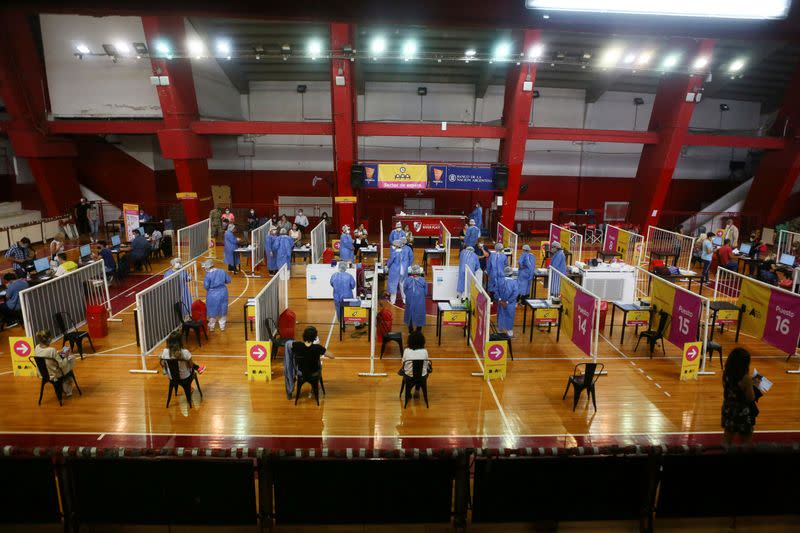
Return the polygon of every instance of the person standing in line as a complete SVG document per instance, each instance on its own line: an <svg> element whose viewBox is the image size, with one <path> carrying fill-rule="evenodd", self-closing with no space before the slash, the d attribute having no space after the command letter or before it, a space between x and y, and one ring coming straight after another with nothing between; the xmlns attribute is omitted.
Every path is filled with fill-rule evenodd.
<svg viewBox="0 0 800 533"><path fill-rule="evenodd" d="M701 244L700 256L703 267L701 277L701 283L708 282L709 276L709 271L713 255L713 244L712 240L715 236L713 232L708 232L703 240Z"/></svg>
<svg viewBox="0 0 800 533"><path fill-rule="evenodd" d="M228 271L233 272L234 274L239 272L240 257L236 250L238 248L240 240L235 234L236 226L232 223L228 225L224 235L224 260L228 267Z"/></svg>
<svg viewBox="0 0 800 533"><path fill-rule="evenodd" d="M407 223L404 228L404 237L406 240L406 245L413 249L413 247L414 237L409 225Z"/></svg>
<svg viewBox="0 0 800 533"><path fill-rule="evenodd" d="M468 227L466 231L464 239L464 243L465 247L475 247L480 237L480 229L476 225L476 221L470 218Z"/></svg>
<svg viewBox="0 0 800 533"><path fill-rule="evenodd" d="M479 260L472 246L468 246L460 253L457 291L458 295L463 297L466 289L466 270L469 269L477 278L477 273L480 269L480 265ZM477 280L481 281L480 276Z"/></svg>
<svg viewBox="0 0 800 533"><path fill-rule="evenodd" d="M393 241L386 267L388 272L387 281L387 290L389 294L390 303L395 304L398 287L402 287L402 283L403 277L401 273L403 259L402 252L403 246L400 239Z"/></svg>
<svg viewBox="0 0 800 533"><path fill-rule="evenodd" d="M222 222L221 217L222 213L220 209L215 207L209 211L209 217L211 229L211 238L215 240L219 235L221 231L222 227Z"/></svg>
<svg viewBox="0 0 800 533"><path fill-rule="evenodd" d="M202 263L202 267L205 271L204 286L207 292L206 299L207 314L209 330L212 333L218 320L221 332L225 330L227 320L228 302L228 291L227 284L231 284L231 278L226 272L215 268L212 260L209 259Z"/></svg>
<svg viewBox="0 0 800 533"><path fill-rule="evenodd" d="M340 311L344 299L353 299L354 291L356 285L355 280L352 275L347 272L347 264L341 260L337 265L337 272L332 275L330 280L330 284L333 289L333 299L337 320L341 320Z"/></svg>
<svg viewBox="0 0 800 533"><path fill-rule="evenodd" d="M483 227L483 211L481 206L479 202L476 202L475 207L468 217L472 220L474 220L475 224L479 229Z"/></svg>
<svg viewBox="0 0 800 533"><path fill-rule="evenodd" d="M518 268L517 283L519 295L523 300L529 298L531 291L531 284L535 268L535 259L531 252L531 247L526 244L522 246L522 253L518 259Z"/></svg>
<svg viewBox="0 0 800 533"><path fill-rule="evenodd" d="M759 411L756 402L761 393L756 389L761 381L761 376L752 377L750 371L750 353L743 348L735 348L730 353L726 361L723 374L723 401L721 413L721 425L724 430L723 441L725 445L732 445L735 436L739 436L743 444L749 445L752 441L753 431Z"/></svg>
<svg viewBox="0 0 800 533"><path fill-rule="evenodd" d="M91 202L87 210L87 218L89 225L91 242L96 242L99 235L99 211L98 207L97 202Z"/></svg>
<svg viewBox="0 0 800 533"><path fill-rule="evenodd" d="M235 220L235 216L229 208L225 208L224 212L221 216L222 225L222 229L225 230L227 229L228 225L233 224Z"/></svg>
<svg viewBox="0 0 800 533"><path fill-rule="evenodd" d="M739 243L739 229L733 223L733 218L727 218L725 222L725 226L723 236L723 240L730 240L730 244L732 248L737 248Z"/></svg>
<svg viewBox="0 0 800 533"><path fill-rule="evenodd" d="M395 226L395 228L390 233L389 238L389 242L394 242L398 240L406 238L405 232L403 231L401 222L398 221Z"/></svg>
<svg viewBox="0 0 800 533"><path fill-rule="evenodd" d="M488 290L491 293L497 289L497 282L503 278L504 269L507 265L507 258L504 252L502 243L495 243L495 250L491 254L487 262L487 270L489 275Z"/></svg>
<svg viewBox="0 0 800 533"><path fill-rule="evenodd" d="M265 257L267 264L267 269L270 274L274 274L277 270L277 256L274 249L274 244L278 236L278 231L276 227L270 227L265 237Z"/></svg>
<svg viewBox="0 0 800 533"><path fill-rule="evenodd" d="M294 239L291 238L285 228L281 228L278 236L273 242L272 246L276 256L276 266L278 270L285 265L290 269L291 267L292 252L294 248Z"/></svg>
<svg viewBox="0 0 800 533"><path fill-rule="evenodd" d="M401 251L401 256L402 258L400 272L401 276L400 287L400 291L404 301L405 301L406 297L404 285L410 268L414 261L413 249L408 244L404 236L400 241L402 246Z"/></svg>
<svg viewBox="0 0 800 533"><path fill-rule="evenodd" d="M498 305L497 310L497 326L499 330L506 331L509 337L513 337L513 331L516 307L519 294L517 286L517 280L512 278L513 271L512 267L506 266L503 270L503 277L497 280L495 294L495 301Z"/></svg>
<svg viewBox="0 0 800 533"><path fill-rule="evenodd" d="M85 197L81 197L79 203L75 206L76 218L77 226L79 234L85 234L90 232L90 228L88 219L87 214L89 207L89 203Z"/></svg>
<svg viewBox="0 0 800 533"><path fill-rule="evenodd" d="M308 218L304 214L302 209L298 209L295 217L294 222L296 224L300 227L301 231L305 231L305 229L309 226L309 222Z"/></svg>
<svg viewBox="0 0 800 533"><path fill-rule="evenodd" d="M369 246L367 238L368 237L368 233L363 223L360 223L354 231L354 248L356 257L360 262L361 258L361 248Z"/></svg>
<svg viewBox="0 0 800 533"><path fill-rule="evenodd" d="M426 307L427 283L423 276L423 271L421 266L415 264L408 268L408 277L404 283L404 322L408 327L410 332L415 330L419 331L426 323Z"/></svg>
<svg viewBox="0 0 800 533"><path fill-rule="evenodd" d="M252 207L248 212L247 218L248 228L251 231L255 229L259 226L259 219L255 211Z"/></svg>
<svg viewBox="0 0 800 533"><path fill-rule="evenodd" d="M564 253L560 241L553 241L551 244L551 251L552 255L550 265L552 267L557 271L566 276L566 257ZM550 295L560 295L560 277L550 274Z"/></svg>
<svg viewBox="0 0 800 533"><path fill-rule="evenodd" d="M191 278L187 270L186 271L181 272L181 300L183 315L185 316L191 316L191 312L192 300L189 285ZM171 267L165 271L164 276L165 279L180 271L183 265L178 257L172 259L170 263Z"/></svg>
<svg viewBox="0 0 800 533"><path fill-rule="evenodd" d="M342 232L340 238L340 248L339 253L341 261L352 262L354 259L354 243L352 238L350 235L350 229L348 225L344 225L342 228Z"/></svg>

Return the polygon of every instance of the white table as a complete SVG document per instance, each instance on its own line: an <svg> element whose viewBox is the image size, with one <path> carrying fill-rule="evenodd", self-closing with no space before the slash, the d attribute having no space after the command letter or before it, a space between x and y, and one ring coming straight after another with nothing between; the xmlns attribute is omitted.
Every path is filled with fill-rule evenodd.
<svg viewBox="0 0 800 533"><path fill-rule="evenodd" d="M457 297L458 278L459 266L432 266L432 298L434 301L449 300Z"/></svg>

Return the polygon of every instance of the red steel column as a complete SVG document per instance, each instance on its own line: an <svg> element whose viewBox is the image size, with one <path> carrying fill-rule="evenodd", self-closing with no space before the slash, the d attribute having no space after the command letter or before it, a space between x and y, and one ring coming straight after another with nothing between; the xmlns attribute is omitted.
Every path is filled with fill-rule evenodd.
<svg viewBox="0 0 800 533"><path fill-rule="evenodd" d="M169 77L169 84L156 86L164 119L164 129L157 133L163 157L173 160L177 179L179 192L195 193L196 197L182 200L187 223L191 224L206 218L212 206L211 192L207 159L212 156L209 141L190 130L190 123L199 119L199 115L190 60L184 54L186 37L183 16L143 16L142 20L148 48L155 54L157 41L163 39L178 57L172 59L150 57L154 75Z"/></svg>
<svg viewBox="0 0 800 533"><path fill-rule="evenodd" d="M520 66L513 65L509 67L504 98L503 123L506 129L506 133L500 144L499 161L508 166L508 183L503 195L503 203L500 220L503 225L513 230L519 192L533 98L533 87L526 91L523 86L526 81L535 84L536 64L523 62ZM522 52L527 56L528 50L540 40L540 30L524 30L522 41ZM490 235L495 234L490 230Z"/></svg>
<svg viewBox="0 0 800 533"><path fill-rule="evenodd" d="M354 25L343 23L330 23L330 47L332 56L340 56L331 58L331 105L333 128L334 190L335 196L352 196L353 192L350 181L352 163L357 160L357 139L355 131L357 92L354 86L355 82L350 61L342 58L344 44L354 45ZM335 205L336 213L335 221L338 227L348 223L353 228L354 220L354 204L349 203ZM337 76L344 77L344 85L337 85L336 80Z"/></svg>
<svg viewBox="0 0 800 533"><path fill-rule="evenodd" d="M630 199L630 222L639 226L640 232L646 231L648 225L657 225L681 151L695 106L695 102L686 102L686 94L701 89L705 75L690 75L682 74L667 74L659 84L649 124L648 131L657 132L659 136L658 144L644 145L638 166L634 191ZM705 39L698 43L693 56L688 57L690 62L694 57L711 55L715 40Z"/></svg>
<svg viewBox="0 0 800 533"><path fill-rule="evenodd" d="M16 156L26 158L41 196L44 216L54 216L67 212L80 198L75 159L77 153L74 143L49 136L47 130L47 104L45 72L35 41L28 16L22 11L8 9L0 11L0 95L10 116L7 126L7 133Z"/></svg>
<svg viewBox="0 0 800 533"><path fill-rule="evenodd" d="M753 224L757 221L766 226L773 226L780 221L781 214L790 198L791 191L800 173L800 97L800 66L798 66L785 94L782 106L774 123L771 135L787 137L784 150L765 152L759 164L743 208L742 213L751 217Z"/></svg>

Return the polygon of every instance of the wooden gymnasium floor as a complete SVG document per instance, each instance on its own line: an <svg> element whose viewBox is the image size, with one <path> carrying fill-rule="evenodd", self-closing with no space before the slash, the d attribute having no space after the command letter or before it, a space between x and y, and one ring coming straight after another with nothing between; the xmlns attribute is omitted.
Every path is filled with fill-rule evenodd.
<svg viewBox="0 0 800 533"><path fill-rule="evenodd" d="M599 358L609 372L597 384L597 412L583 400L573 413L570 397L562 401L566 380L576 364L587 360L566 337L556 344L554 334L535 332L532 344L521 333L522 310L519 306L513 349L517 358L509 364L507 379L488 383L470 374L480 367L457 328L444 328L442 347L437 347L433 316L424 330L435 370L429 381L430 409L416 399L404 410L399 397L399 349L392 345L383 360L376 360L376 369L389 377L358 377L369 368L369 342L350 328L340 343L331 301L306 301L303 263L293 265L289 304L298 316L297 336L308 323L317 326L321 340L336 358L323 362L327 395L318 406L304 394L297 406L285 398L281 359L274 364L274 379L268 383L249 383L245 376L243 302L265 285L267 278L248 279L238 274L230 287L229 328L210 334L210 341L199 348L191 337L188 343L197 360L209 367L200 379L205 398L194 395L195 407L191 410L182 396L165 409L167 382L162 374L129 374L140 364L134 339L133 310L129 306L116 315L122 322L110 322L110 336L94 340L97 351L76 364L76 374L83 391L59 407L51 388L46 389L42 405L37 407L38 378L13 378L6 336L23 334L19 326L0 333L0 443L26 446L45 445L162 447L166 446L364 448L479 446L486 447L564 446L614 444L694 443L719 444L720 438L721 375L718 357L708 368L719 373L690 382L678 381L680 351L668 343L666 358L658 350L651 361L644 346L634 353L635 336L629 327L624 345L619 345L619 328L610 339L607 327L601 336ZM740 344L753 352L753 365L776 384L760 402L757 440L795 440L800 430L800 376L784 373L799 366L800 356L785 363L785 356L757 340L742 334ZM716 334L726 353L734 347L733 333ZM401 329L402 310L395 308L395 330ZM167 267L166 259L154 265L155 273ZM153 355L146 362L153 370L159 364Z"/></svg>

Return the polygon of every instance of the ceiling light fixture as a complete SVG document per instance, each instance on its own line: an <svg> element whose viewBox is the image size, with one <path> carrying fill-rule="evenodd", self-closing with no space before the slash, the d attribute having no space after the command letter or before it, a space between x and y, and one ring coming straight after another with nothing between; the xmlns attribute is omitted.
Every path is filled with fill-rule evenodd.
<svg viewBox="0 0 800 533"><path fill-rule="evenodd" d="M632 64L636 59L636 54L632 53L628 53L623 59L623 63L628 64Z"/></svg>
<svg viewBox="0 0 800 533"><path fill-rule="evenodd" d="M696 70L700 70L706 67L709 63L709 58L705 56L701 56L696 59L693 64L693 69Z"/></svg>
<svg viewBox="0 0 800 533"><path fill-rule="evenodd" d="M528 60L535 60L541 57L544 51L544 45L540 43L533 45L530 49L528 53Z"/></svg>
<svg viewBox="0 0 800 533"><path fill-rule="evenodd" d="M743 69L746 63L744 59L740 58L733 60L728 68L729 72L737 72Z"/></svg>
<svg viewBox="0 0 800 533"><path fill-rule="evenodd" d="M662 64L664 68L671 68L675 67L678 63L679 59L679 55L677 54L669 54L664 60Z"/></svg>
<svg viewBox="0 0 800 533"><path fill-rule="evenodd" d="M417 51L417 45L415 41L411 40L407 40L403 45L402 49L402 53L404 61L408 61L411 59L413 59Z"/></svg>
<svg viewBox="0 0 800 533"><path fill-rule="evenodd" d="M320 55L322 51L322 44L318 39L314 39L309 42L308 49L308 53L312 60L316 59Z"/></svg>
<svg viewBox="0 0 800 533"><path fill-rule="evenodd" d="M197 59L201 59L204 55L204 50L205 48L202 42L198 39L190 39L187 43L187 47L189 54Z"/></svg>
<svg viewBox="0 0 800 533"><path fill-rule="evenodd" d="M371 42L370 47L370 52L374 58L382 54L386 49L386 41L384 37L380 36L376 36Z"/></svg>
<svg viewBox="0 0 800 533"><path fill-rule="evenodd" d="M169 55L170 53L170 48L168 44L164 41L158 41L156 44L156 50L159 54L164 55Z"/></svg>
<svg viewBox="0 0 800 533"><path fill-rule="evenodd" d="M217 41L217 50L220 56L224 56L228 59L231 59L231 45L230 41L222 39Z"/></svg>
<svg viewBox="0 0 800 533"><path fill-rule="evenodd" d="M502 60L507 58L511 53L511 45L509 42L503 41L496 46L494 50L493 57L494 60Z"/></svg>
<svg viewBox="0 0 800 533"><path fill-rule="evenodd" d="M653 52L649 51L645 51L641 53L640 53L636 61L636 64L642 66L646 65L651 61L653 54Z"/></svg>
<svg viewBox="0 0 800 533"><path fill-rule="evenodd" d="M600 65L607 68L615 66L618 62L622 54L622 49L617 47L613 47L606 50L603 54L600 61Z"/></svg>
<svg viewBox="0 0 800 533"><path fill-rule="evenodd" d="M476 50L474 49L467 49L465 52L465 56L470 57L474 57L476 54Z"/></svg>
<svg viewBox="0 0 800 533"><path fill-rule="evenodd" d="M114 45L116 52L121 55L127 55L131 53L131 48L126 42L122 41L116 41Z"/></svg>
<svg viewBox="0 0 800 533"><path fill-rule="evenodd" d="M772 0L768 2L718 1L674 0L526 0L526 7L530 9L600 13L605 14L642 15L727 18L736 19L785 19L788 14L791 0Z"/></svg>
<svg viewBox="0 0 800 533"><path fill-rule="evenodd" d="M85 45L86 44L80 43L76 45L77 52L83 55L88 54L90 53L90 49Z"/></svg>

